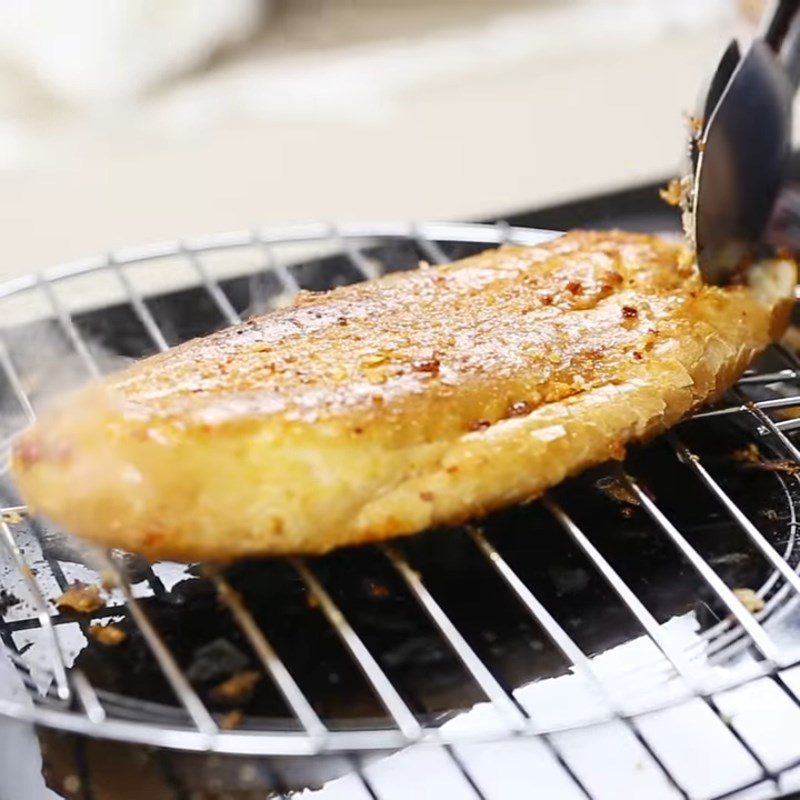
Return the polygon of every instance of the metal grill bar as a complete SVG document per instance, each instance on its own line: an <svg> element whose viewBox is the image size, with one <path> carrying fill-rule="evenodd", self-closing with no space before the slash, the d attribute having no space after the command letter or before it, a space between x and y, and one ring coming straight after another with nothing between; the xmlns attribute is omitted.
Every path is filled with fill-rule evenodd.
<svg viewBox="0 0 800 800"><path fill-rule="evenodd" d="M772 433L778 438L784 448L796 462L800 463L800 451L783 433L776 425L774 421L758 406L754 406L746 409L755 417Z"/></svg>
<svg viewBox="0 0 800 800"><path fill-rule="evenodd" d="M214 570L212 577L220 597L229 610L267 672L271 677L308 735L316 742L317 749L321 749L327 733L326 728L258 625L243 602L239 593L234 590L223 576Z"/></svg>
<svg viewBox="0 0 800 800"><path fill-rule="evenodd" d="M0 366L4 372L8 380L13 392L29 422L33 422L36 415L29 398L23 387L18 373L9 354L4 342L0 338Z"/></svg>
<svg viewBox="0 0 800 800"><path fill-rule="evenodd" d="M396 547L385 545L381 549L403 580L409 589L463 665L508 725L511 731L520 731L527 727L526 716L515 702L509 696L494 676L473 650L441 607L432 596L416 572L412 569L404 555Z"/></svg>
<svg viewBox="0 0 800 800"><path fill-rule="evenodd" d="M480 530L473 527L469 529L470 536L480 551L489 561L508 586L561 653L590 686L597 692L611 712L612 717L623 722L652 759L666 779L681 795L688 798L688 794L671 773L638 728L637 724L621 710L615 700L610 697L605 687L596 674L590 661L565 630L533 593Z"/></svg>
<svg viewBox="0 0 800 800"><path fill-rule="evenodd" d="M426 236L420 226L415 224L412 229L413 231L413 238L419 247L430 261L435 264L442 264L449 263L450 260L439 245L438 243Z"/></svg>
<svg viewBox="0 0 800 800"><path fill-rule="evenodd" d="M543 500L546 506L563 528L589 559L593 565L617 595L695 696L700 697L711 710L745 749L758 765L762 772L762 779L775 779L774 775L754 750L733 725L731 720L721 713L716 703L692 672L691 665L685 655L672 646L664 635L658 622L630 588L574 521L553 498L548 496Z"/></svg>
<svg viewBox="0 0 800 800"><path fill-rule="evenodd" d="M93 687L86 677L82 670L74 668L71 673L72 681L80 700L82 706L86 715L91 722L95 724L101 724L106 718L106 713Z"/></svg>
<svg viewBox="0 0 800 800"><path fill-rule="evenodd" d="M495 227L498 232L498 244L502 245L511 243L512 237L512 226L505 220L499 220L495 223Z"/></svg>
<svg viewBox="0 0 800 800"><path fill-rule="evenodd" d="M668 434L668 438L676 450L681 461L689 467L701 480L724 507L740 528L755 545L762 554L796 592L800 595L800 577L788 564L713 477L703 465L699 456L692 452L673 434Z"/></svg>
<svg viewBox="0 0 800 800"><path fill-rule="evenodd" d="M112 267L127 295L134 311L157 348L162 352L168 350L169 346L164 337L152 314L122 266L116 259L112 253L108 255L108 265Z"/></svg>
<svg viewBox="0 0 800 800"><path fill-rule="evenodd" d="M794 431L800 429L800 418L794 418L794 419L774 421L774 425L776 429L784 433Z"/></svg>
<svg viewBox="0 0 800 800"><path fill-rule="evenodd" d="M88 370L91 377L99 377L101 372L96 361L90 352L86 343L76 327L74 321L59 299L52 284L40 275L39 280L39 285L61 325L76 351Z"/></svg>
<svg viewBox="0 0 800 800"><path fill-rule="evenodd" d="M342 236L339 226L335 224L332 227L332 236L341 246L348 258L351 262L361 274L365 280L373 280L379 277L379 272L370 261L360 250L350 238Z"/></svg>
<svg viewBox="0 0 800 800"><path fill-rule="evenodd" d="M758 373L746 374L739 378L738 384L742 385L761 385L789 381L798 379L798 372L793 369L786 369L767 373Z"/></svg>
<svg viewBox="0 0 800 800"><path fill-rule="evenodd" d="M51 662L58 695L62 700L68 700L71 696L64 659L50 615L48 606L45 598L31 568L27 563L15 539L10 527L4 520L0 520L0 538L23 577L26 585L32 597L36 611L36 617L48 640L48 654Z"/></svg>
<svg viewBox="0 0 800 800"><path fill-rule="evenodd" d="M211 277L196 252L182 245L182 252L193 268L199 276L203 285L208 293L211 297L225 319L230 324L237 324L242 321L239 315L227 296L223 291L216 280Z"/></svg>
<svg viewBox="0 0 800 800"><path fill-rule="evenodd" d="M315 598L324 614L372 687L398 728L409 741L417 739L422 735L422 728L414 715L338 607L305 562L299 559L292 559L292 564L308 589Z"/></svg>
<svg viewBox="0 0 800 800"><path fill-rule="evenodd" d="M692 416L693 420L705 419L750 411L754 409L777 409L790 408L800 406L800 395L792 395L794 396L783 397L754 401L747 401L740 405L718 408L714 408L704 411L695 412Z"/></svg>
<svg viewBox="0 0 800 800"><path fill-rule="evenodd" d="M657 525L670 539L746 632L766 660L772 664L778 664L780 660L779 651L755 618L749 613L742 603L688 541L669 520L633 477L627 474L624 470L620 470L622 475L635 494L640 504Z"/></svg>
<svg viewBox="0 0 800 800"><path fill-rule="evenodd" d="M60 324L87 368L91 377L96 378L100 376L102 372L96 360L93 356L84 338L80 333L71 315L60 301L54 287L40 275L39 279L41 287ZM148 564L146 571L146 578L155 595L163 595L163 586L160 580L154 573L152 567ZM51 559L47 559L57 579L63 574L60 565ZM41 533L35 520L31 521L41 542Z"/></svg>
<svg viewBox="0 0 800 800"><path fill-rule="evenodd" d="M588 558L592 564L639 623L676 672L691 685L697 687L697 691L702 692L692 675L691 664L684 654L671 647L658 622L611 565L569 515L550 495L543 499L544 504L562 527Z"/></svg>
<svg viewBox="0 0 800 800"><path fill-rule="evenodd" d="M131 587L121 570L115 565L112 557L104 553L97 554L122 592L131 616L138 627L163 674L179 701L188 714L199 732L209 737L209 748L218 731L218 727L203 703L192 687L166 644L133 594Z"/></svg>
<svg viewBox="0 0 800 800"><path fill-rule="evenodd" d="M263 236L259 230L254 230L252 234L252 241L261 249L266 261L266 265L271 272L276 275L284 291L293 294L301 291L301 287L285 265L278 260L270 244Z"/></svg>

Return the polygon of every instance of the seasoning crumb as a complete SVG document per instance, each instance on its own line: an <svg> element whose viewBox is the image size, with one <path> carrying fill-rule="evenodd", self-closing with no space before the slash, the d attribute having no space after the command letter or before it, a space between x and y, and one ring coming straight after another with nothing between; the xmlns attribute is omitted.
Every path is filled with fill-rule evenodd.
<svg viewBox="0 0 800 800"><path fill-rule="evenodd" d="M244 716L243 712L238 709L233 709L225 714L220 721L220 729L229 731L237 729L242 723Z"/></svg>
<svg viewBox="0 0 800 800"><path fill-rule="evenodd" d="M60 609L67 609L79 613L88 614L103 608L105 604L100 592L100 588L95 585L88 585L76 580L54 603Z"/></svg>
<svg viewBox="0 0 800 800"><path fill-rule="evenodd" d="M412 361L412 368L414 371L426 373L435 374L439 372L440 364L439 360L434 357L432 358Z"/></svg>
<svg viewBox="0 0 800 800"><path fill-rule="evenodd" d="M256 685L262 678L261 673L253 670L244 670L231 676L224 681L213 688L210 693L211 697L218 702L239 702L248 700L251 697Z"/></svg>
<svg viewBox="0 0 800 800"><path fill-rule="evenodd" d="M623 318L628 319L633 319L637 318L639 313L637 308L630 306L622 306L622 314Z"/></svg>
<svg viewBox="0 0 800 800"><path fill-rule="evenodd" d="M756 594L754 590L750 588L737 588L733 590L735 595L748 611L752 614L760 612L765 606L764 600Z"/></svg>
<svg viewBox="0 0 800 800"><path fill-rule="evenodd" d="M435 498L434 492L428 491L421 491L419 495L422 500L426 502L432 502Z"/></svg>
<svg viewBox="0 0 800 800"><path fill-rule="evenodd" d="M659 190L659 196L668 204L676 207L681 205L684 195L681 179L676 177L672 179L668 182L667 186Z"/></svg>
<svg viewBox="0 0 800 800"><path fill-rule="evenodd" d="M475 432L484 430L490 427L491 424L489 420L482 419L480 420L476 420L470 423L468 427L470 431Z"/></svg>
<svg viewBox="0 0 800 800"><path fill-rule="evenodd" d="M120 626L110 623L105 625L97 624L90 625L88 629L88 633L95 641L108 646L115 646L120 644L127 639L127 634Z"/></svg>
<svg viewBox="0 0 800 800"><path fill-rule="evenodd" d="M702 132L704 121L702 117L690 114L686 114L686 122L690 135L697 136Z"/></svg>
<svg viewBox="0 0 800 800"><path fill-rule="evenodd" d="M584 286L578 281L571 281L567 283L566 288L570 293L576 296L579 296L583 294Z"/></svg>

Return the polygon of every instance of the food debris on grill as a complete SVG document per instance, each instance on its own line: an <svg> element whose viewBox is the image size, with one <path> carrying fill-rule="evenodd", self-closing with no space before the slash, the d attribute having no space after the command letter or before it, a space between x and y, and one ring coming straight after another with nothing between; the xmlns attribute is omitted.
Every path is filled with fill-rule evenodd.
<svg viewBox="0 0 800 800"><path fill-rule="evenodd" d="M762 456L756 443L750 443L745 447L731 453L731 458L736 461L756 467L765 471L774 472L779 472L791 475L800 474L800 464L791 460L765 460Z"/></svg>
<svg viewBox="0 0 800 800"><path fill-rule="evenodd" d="M228 731L234 730L240 726L242 721L243 721L244 715L242 711L238 709L233 709L225 714L220 721L220 729Z"/></svg>
<svg viewBox="0 0 800 800"><path fill-rule="evenodd" d="M60 597L56 599L55 604L59 609L65 609L79 613L86 614L92 613L104 607L106 601L102 598L99 586L85 584L76 580Z"/></svg>
<svg viewBox="0 0 800 800"><path fill-rule="evenodd" d="M3 615L8 609L21 603L21 600L11 592L5 589L0 589L0 615Z"/></svg>
<svg viewBox="0 0 800 800"><path fill-rule="evenodd" d="M127 638L127 634L125 630L112 623L104 625L94 624L89 626L88 632L91 637L102 644L110 646L115 646L124 642Z"/></svg>
<svg viewBox="0 0 800 800"><path fill-rule="evenodd" d="M594 485L599 491L609 498L622 506L621 511L624 516L628 517L632 515L634 506L639 506L640 503L637 497L626 483L618 478L613 476L607 476L596 481Z"/></svg>
<svg viewBox="0 0 800 800"><path fill-rule="evenodd" d="M245 702L250 699L257 684L262 678L262 674L254 670L245 670L235 674L211 689L210 696L216 701L226 703L236 703Z"/></svg>
<svg viewBox="0 0 800 800"><path fill-rule="evenodd" d="M243 671L249 666L250 661L246 655L227 639L219 638L197 649L187 671L188 678L194 683L212 683L222 681L229 676Z"/></svg>
<svg viewBox="0 0 800 800"><path fill-rule="evenodd" d="M758 613L764 608L765 604L764 600L751 588L737 588L733 590L735 595L748 611L752 614Z"/></svg>

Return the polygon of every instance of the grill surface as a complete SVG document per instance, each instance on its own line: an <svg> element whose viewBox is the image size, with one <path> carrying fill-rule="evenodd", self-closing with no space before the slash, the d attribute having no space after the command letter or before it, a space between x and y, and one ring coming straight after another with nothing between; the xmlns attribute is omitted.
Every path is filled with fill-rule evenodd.
<svg viewBox="0 0 800 800"><path fill-rule="evenodd" d="M1 636L26 692L0 694L0 714L87 736L193 751L277 757L346 754L353 796L389 797L382 778L375 757L403 749L405 790L415 771L453 769L461 794L442 789L442 796L502 797L489 761L536 762L535 775L562 796L612 796L624 780L647 796L726 796L756 786L770 797L789 786L800 761L800 631L797 526L800 456L797 446L800 362L793 351L775 345L717 408L702 412L647 447L634 449L622 467L601 467L561 486L542 502L497 513L468 528L431 532L390 544L343 550L322 558L246 562L222 571L169 563L147 564L134 556L85 549L43 522L26 515L7 480L2 482ZM0 408L4 444L55 393L86 378L286 301L300 289L324 289L428 261L454 259L504 241L538 242L555 234L497 225L317 226L229 235L126 252L57 268L0 286ZM52 602L75 579L97 584L102 572L115 578L105 608L85 618L58 611ZM251 697L221 703L213 687L243 669L260 675ZM120 646L102 645L87 635L90 622L114 620L129 636ZM767 466L731 457L750 447ZM709 752L699 770L688 764L697 748ZM243 714L238 728L227 730L231 709ZM585 762L589 742L598 754L592 770ZM600 765L610 747L619 766Z"/></svg>

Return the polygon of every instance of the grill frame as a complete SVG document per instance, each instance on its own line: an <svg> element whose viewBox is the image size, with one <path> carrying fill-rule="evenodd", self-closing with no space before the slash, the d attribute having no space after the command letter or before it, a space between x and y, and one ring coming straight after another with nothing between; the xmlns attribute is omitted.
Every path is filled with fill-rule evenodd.
<svg viewBox="0 0 800 800"><path fill-rule="evenodd" d="M28 705L0 698L0 714L83 735L184 750L242 755L295 756L391 750L411 746L442 746L469 779L452 745L493 739L492 735L445 735L435 726L421 725L305 559L289 560L396 725L395 730L329 731L222 574L212 573L217 591L300 723L302 731L222 731L170 653L112 557L98 555L125 595L126 604L192 725L171 727L115 718L82 672L66 669L46 600L17 543L13 527L4 517L0 524L0 543L19 567L37 606L37 622L50 640L54 691ZM241 320L216 279L204 268L200 257L207 252L255 246L264 250L267 268L273 270L286 291L295 293L300 288L290 273L270 256L271 246L293 242L336 242L363 279L375 278L375 269L356 244L362 240L403 239L413 241L432 263L448 260L438 241L493 245L507 242L535 244L560 235L555 232L517 228L505 224L391 223L335 226L322 224L239 232L116 251L105 256L62 265L0 285L0 299L40 287L54 317L91 375L101 374L92 354L54 288L58 281L103 270L116 275L135 314L159 351L169 347L151 311L125 272L125 267L170 256L185 259L226 321L232 324ZM709 687L697 682L683 652L676 652L662 634L661 626L563 507L550 495L543 502L551 515L592 564L662 654L664 663L687 681L687 698L703 701L757 763L762 774L750 785L777 781L781 773L800 764L800 756L777 769L768 767L717 706L714 695L760 677L769 677L799 706L800 700L780 674L800 660L787 661L755 615L751 614L643 489L637 478L622 468L620 475L658 528L686 558L732 616L714 627L746 648L755 647L763 657L757 670L737 682ZM494 737L538 736L586 796L591 796L553 741L558 729L540 729L476 654L399 549L389 544L377 545L469 675L509 726ZM471 541L561 653L606 702L608 714L584 721L587 728L615 720L624 723L678 793L687 794L642 733L639 718L661 706L629 712L607 691L589 659L481 531L472 530ZM690 468L779 575L788 593L800 598L800 576L749 519L674 431L666 436L677 458ZM798 420L773 421L766 410L800 405L800 394L752 403L738 388L740 403L696 413L695 420L734 413L749 415L778 442L788 458L800 464L800 451L785 434L798 426ZM739 386L770 382L795 383L800 376L800 359L784 347L775 347L786 366L775 374L746 374ZM29 421L36 416L8 349L0 337L0 366ZM0 509L4 515L25 509L16 506Z"/></svg>

